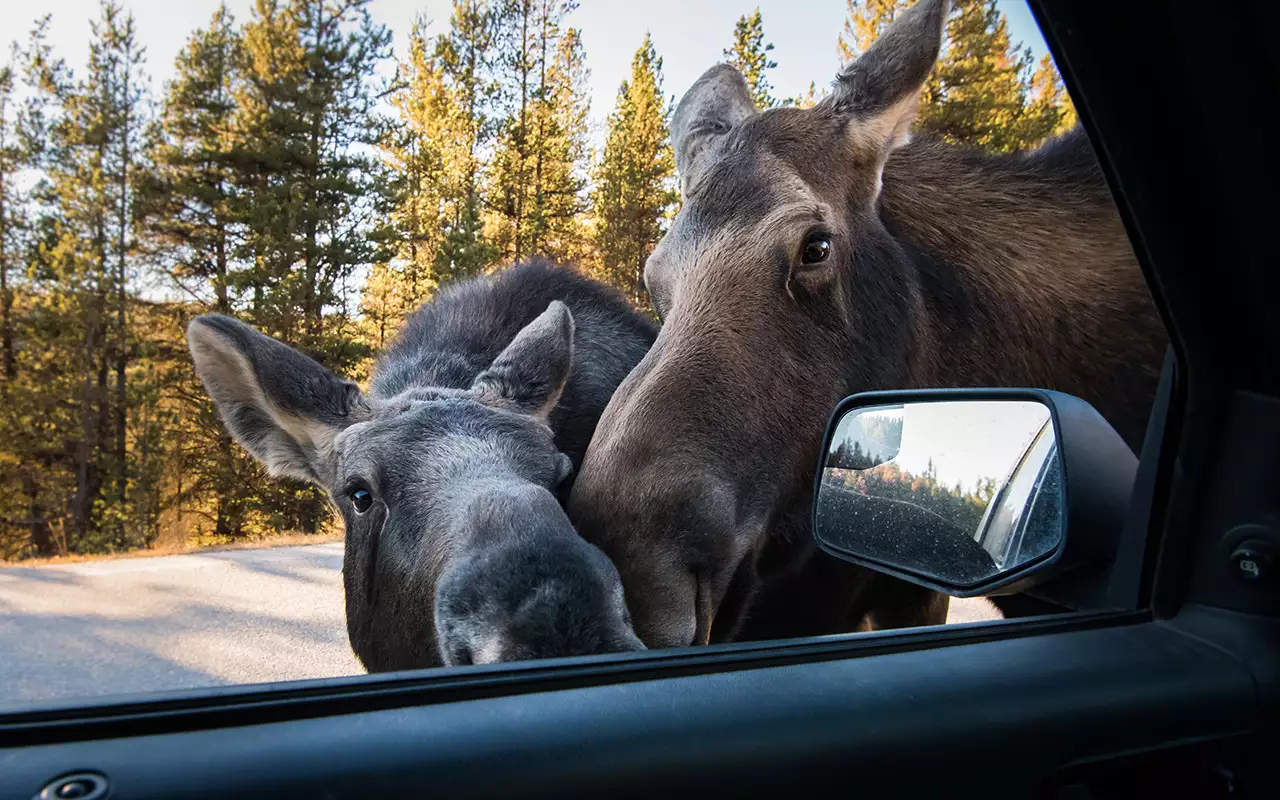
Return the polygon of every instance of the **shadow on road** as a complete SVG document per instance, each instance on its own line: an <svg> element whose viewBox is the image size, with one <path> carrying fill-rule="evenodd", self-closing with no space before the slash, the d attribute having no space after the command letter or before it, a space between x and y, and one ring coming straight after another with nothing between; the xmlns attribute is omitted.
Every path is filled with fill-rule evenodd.
<svg viewBox="0 0 1280 800"><path fill-rule="evenodd" d="M195 688L302 680L364 673L347 640L341 577L342 543L320 545L233 551L0 570L0 712ZM950 622L971 622L999 617L987 601L953 601Z"/></svg>
<svg viewBox="0 0 1280 800"><path fill-rule="evenodd" d="M329 579L320 573L342 570L343 551L326 546L309 549L288 547L289 553L276 553L269 551L227 551L198 554L196 558L233 564L243 569L293 580L327 585ZM244 558L246 552L261 553L257 558Z"/></svg>
<svg viewBox="0 0 1280 800"><path fill-rule="evenodd" d="M283 681L363 673L347 642L341 592L341 548L323 545L260 551L233 551L117 562L92 562L54 567L11 569L0 572L0 708L6 711L77 700L220 685Z"/></svg>

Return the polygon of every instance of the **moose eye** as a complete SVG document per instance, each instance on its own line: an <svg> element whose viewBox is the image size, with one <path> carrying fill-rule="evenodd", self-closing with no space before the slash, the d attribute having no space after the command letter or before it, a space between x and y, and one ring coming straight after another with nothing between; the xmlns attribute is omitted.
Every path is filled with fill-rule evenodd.
<svg viewBox="0 0 1280 800"><path fill-rule="evenodd" d="M357 514L365 514L373 504L373 498L372 494L367 488L361 487L355 487L349 490L348 495Z"/></svg>
<svg viewBox="0 0 1280 800"><path fill-rule="evenodd" d="M829 257L831 247L829 239L826 235L813 235L806 240L802 252L802 264L806 266L822 263Z"/></svg>

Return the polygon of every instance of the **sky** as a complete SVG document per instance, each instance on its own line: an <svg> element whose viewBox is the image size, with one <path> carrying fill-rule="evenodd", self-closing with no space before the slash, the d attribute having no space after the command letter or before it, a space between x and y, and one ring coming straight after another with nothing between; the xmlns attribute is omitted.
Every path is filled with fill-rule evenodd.
<svg viewBox="0 0 1280 800"><path fill-rule="evenodd" d="M949 486L960 484L971 491L979 479L992 478L1002 482L1049 417L1048 409L1038 402L1001 400L997 401L956 401L908 404L904 407L886 408L885 413L903 416L902 435L899 451L893 460L901 469L918 475L924 472L930 460L934 463L938 481ZM831 443L834 450L844 437L846 424L843 418ZM875 407L849 413L851 415L880 413Z"/></svg>
<svg viewBox="0 0 1280 800"><path fill-rule="evenodd" d="M648 30L662 59L666 91L677 98L702 72L722 59L722 51L731 44L733 26L738 17L760 7L767 39L776 45L771 55L779 66L769 74L777 96L802 95L813 80L821 87L831 82L838 66L836 41L847 13L846 0L579 0L579 8L570 15L569 23L581 30L591 76L592 120L599 129L612 108L620 82L629 75L631 59ZM218 4L217 0L120 0L134 14L140 40L148 52L147 70L157 95L164 81L172 77L174 60L191 31L206 24ZM25 36L38 15L52 14L51 40L58 53L75 69L83 66L90 36L89 21L98 17L98 0L44 0L38 3L0 0L0 43ZM393 29L396 54L404 54L412 22L422 14L433 23L433 33L448 28L451 0L372 0L373 17ZM1047 50L1024 0L997 0L1008 18L1012 38L1030 47L1038 60ZM247 19L254 0L226 0L237 21Z"/></svg>

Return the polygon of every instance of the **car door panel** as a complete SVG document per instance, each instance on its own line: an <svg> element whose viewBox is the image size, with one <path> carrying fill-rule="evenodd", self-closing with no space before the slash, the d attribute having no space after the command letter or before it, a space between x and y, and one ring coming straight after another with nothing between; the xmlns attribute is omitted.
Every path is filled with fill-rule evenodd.
<svg viewBox="0 0 1280 800"><path fill-rule="evenodd" d="M1060 769L1120 754L1232 737L1255 729L1256 690L1247 665L1216 647L1159 622L1117 622L1099 627L928 650L541 691L162 735L8 748L0 758L0 795L26 796L63 771L89 769L105 773L120 798L317 796L339 798L409 790L410 795L533 797L568 793L637 795L698 789L751 794L846 783L860 791L1029 793Z"/></svg>

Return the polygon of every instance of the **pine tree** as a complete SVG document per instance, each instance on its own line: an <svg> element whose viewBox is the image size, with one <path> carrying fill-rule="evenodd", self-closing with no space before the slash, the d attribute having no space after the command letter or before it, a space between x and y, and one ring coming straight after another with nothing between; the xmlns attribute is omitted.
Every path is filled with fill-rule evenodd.
<svg viewBox="0 0 1280 800"><path fill-rule="evenodd" d="M14 348L14 293L9 277L11 268L16 275L23 223L20 217L23 202L18 190L18 182L25 160L18 133L18 75L21 70L21 53L15 41L8 63L0 67L0 406L0 423L22 422L13 409L17 371ZM0 522L0 558L15 550L14 543L23 541L23 526L24 498L15 479L30 467L23 463L24 451L8 442L0 446ZM49 538L45 537L45 551L51 549Z"/></svg>
<svg viewBox="0 0 1280 800"><path fill-rule="evenodd" d="M597 169L593 202L595 221L595 241L601 275L620 289L638 306L643 304L643 272L645 261L664 232L664 223L678 198L674 189L674 158L669 140L670 102L665 99L662 89L661 61L648 34L634 57L630 78L620 85L616 107L609 118L605 149Z"/></svg>
<svg viewBox="0 0 1280 800"><path fill-rule="evenodd" d="M106 66L109 70L110 98L113 128L111 139L109 170L112 184L113 201L114 323L110 346L114 384L113 458L114 478L113 504L120 518L113 520L116 547L128 547L131 532L127 530L130 462L128 450L129 422L128 368L133 347L128 327L129 291L128 263L133 253L133 210L139 158L145 126L144 87L141 72L145 51L138 45L133 17L113 2L104 3L101 34Z"/></svg>
<svg viewBox="0 0 1280 800"><path fill-rule="evenodd" d="M155 256L166 264L169 275L186 293L220 313L231 314L235 298L232 291L236 226L236 175L232 121L237 116L234 95L241 43L231 15L223 4L215 11L206 28L196 30L175 62L176 76L168 86L163 104L160 134L152 148L151 159L155 165L144 186L142 202Z"/></svg>
<svg viewBox="0 0 1280 800"><path fill-rule="evenodd" d="M273 335L292 340L298 335L296 289L291 289L289 276L300 257L300 247L295 234L300 213L296 181L297 163L305 145L306 126L298 120L296 106L303 95L307 55L300 40L302 35L296 15L276 0L257 0L250 21L243 26L240 73L233 96L236 176L236 193L243 203L235 210L246 226L239 256L247 262L238 279L249 298L248 316L255 325Z"/></svg>
<svg viewBox="0 0 1280 800"><path fill-rule="evenodd" d="M108 308L108 216L110 205L106 155L111 123L104 101L109 94L98 35L91 47L88 83L71 90L66 99L66 111L57 131L60 158L52 179L59 197L61 237L57 244L55 292L66 292L65 307L71 314L66 330L82 332L82 345L72 358L80 373L80 429L76 447L76 493L71 503L76 547L84 546L96 530L98 521L94 514L103 480L104 467L99 449L107 439L109 414L107 391L108 362L104 354Z"/></svg>
<svg viewBox="0 0 1280 800"><path fill-rule="evenodd" d="M338 330L335 339L326 340L325 310L347 311L344 288L357 268L374 260L369 234L377 220L367 199L377 194L382 176L378 160L367 151L380 143L384 128L377 109L376 67L388 56L389 30L371 20L367 0L293 0L284 6L270 0L259 0L256 17L245 28L246 90L236 99L243 115L246 153L268 177L267 205L253 217L277 250L257 253L274 261L268 277L275 282L274 311L281 315L282 333L330 359L331 366L341 368L347 346ZM284 213L283 224L268 224L262 213Z"/></svg>
<svg viewBox="0 0 1280 800"><path fill-rule="evenodd" d="M141 60L130 16L107 2L91 28L93 35L85 78L77 82L54 55L46 37L48 18L39 22L20 58L24 98L17 116L17 153L28 178L21 196L21 233L10 255L22 261L21 284L10 288L14 348L0 421L12 434L0 447L0 547L7 555L29 550L42 555L68 551L90 552L145 546L153 540L159 499L156 478L163 470L162 460L152 458L159 428L154 424L158 385L148 364L149 346L138 334L135 249L136 180L146 163L139 155L147 108Z"/></svg>
<svg viewBox="0 0 1280 800"><path fill-rule="evenodd" d="M409 36L408 59L399 65L400 82L391 98L398 119L381 146L390 172L390 222L383 258L373 267L362 289L361 306L368 341L378 348L384 345L403 319L435 291L438 280L434 271L444 238L440 222L448 213L447 200L450 188L446 160L455 110L425 20L418 20Z"/></svg>
<svg viewBox="0 0 1280 800"><path fill-rule="evenodd" d="M573 218L582 186L576 163L586 155L581 133L586 119L585 66L579 32L564 27L567 16L577 5L571 0L507 0L498 17L499 108L503 115L498 127L497 149L492 163L488 205L495 213L494 230L508 260L519 260L532 255L548 255L552 227L564 228L564 220Z"/></svg>
<svg viewBox="0 0 1280 800"><path fill-rule="evenodd" d="M495 17L498 114L496 151L491 164L487 204L496 214L494 240L503 248L505 260L521 260L527 253L527 218L534 130L532 106L541 87L537 83L541 70L539 29L553 23L540 13L542 0L502 0Z"/></svg>
<svg viewBox="0 0 1280 800"><path fill-rule="evenodd" d="M977 146L991 152L1012 152L1028 145L1023 136L1027 97L1026 78L1031 62L1030 50L1012 45L1008 36L1006 19L993 0L957 0L948 21L946 50L924 89L917 124L918 129L949 141Z"/></svg>
<svg viewBox="0 0 1280 800"><path fill-rule="evenodd" d="M26 163L19 139L17 113L18 99L16 95L21 56L18 44L14 42L8 63L0 67L0 374L5 380L0 386L0 401L7 397L7 387L16 375L13 345L13 296L9 281L11 262L17 261L21 223L19 217L22 201L18 192L18 179Z"/></svg>
<svg viewBox="0 0 1280 800"><path fill-rule="evenodd" d="M446 212L443 219L443 238L434 269L440 280L459 280L481 273L496 260L499 251L485 235L481 192L481 155L489 143L492 133L491 107L496 91L496 82L493 77L494 15L481 0L454 0L449 32L437 42L437 55L451 106L449 117L449 135L445 140Z"/></svg>
<svg viewBox="0 0 1280 800"><path fill-rule="evenodd" d="M381 230L379 198L385 194L385 175L377 151L387 127L379 111L377 68L388 55L389 31L372 20L366 0L259 0L243 32L243 61L235 94L238 184L246 236L239 255L248 262L238 275L251 291L250 317L261 328L305 351L336 371L344 372L367 361L369 352L349 323L352 284L356 274L377 260ZM280 524L315 533L324 519L325 501L317 490L279 483L258 497L281 516ZM273 499L270 492L296 492L297 504L283 496Z"/></svg>
<svg viewBox="0 0 1280 800"><path fill-rule="evenodd" d="M1041 60L1030 81L1030 97L1024 117L1024 128L1021 138L1028 143L1038 142L1048 137L1066 133L1076 126L1078 119L1074 106L1064 87L1051 57L1047 53Z"/></svg>
<svg viewBox="0 0 1280 800"><path fill-rule="evenodd" d="M33 179L24 187L9 182L5 184L8 282L5 295L6 355L0 422L9 433L0 444L0 554L10 556L28 551L50 556L66 546L57 533L74 486L78 406L73 402L80 385L68 355L75 351L74 293L48 293L57 273L52 258L63 232L57 221L57 196L45 173L56 155L54 134L70 82L62 62L54 58L48 39L49 17L38 20L26 45L10 63L13 79L20 78L20 100L7 120L6 166L26 171Z"/></svg>
<svg viewBox="0 0 1280 800"><path fill-rule="evenodd" d="M79 430L75 448L76 490L72 505L74 540L78 548L100 549L128 546L125 522L128 475L127 369L130 346L127 323L132 191L131 182L142 126L141 53L134 38L132 18L113 2L103 2L100 18L91 25L92 37L86 77L79 84L53 87L64 109L53 131L49 174L57 208L56 232L48 259L53 277L49 308L63 316L64 330L82 332L81 342L61 355L79 371Z"/></svg>
<svg viewBox="0 0 1280 800"><path fill-rule="evenodd" d="M170 279L197 304L195 310L232 314L237 309L237 244L243 225L238 211L244 200L237 192L237 151L233 122L237 116L235 97L243 55L240 35L225 4L216 9L207 26L194 32L175 62L176 77L167 86L158 135L151 148L152 169L140 191L149 248ZM171 409L175 427L170 441L160 443L171 447L175 524L181 529L184 513L210 506L215 537L241 537L257 468L223 430L212 404L189 369L171 372L169 391L180 398L181 408Z"/></svg>
<svg viewBox="0 0 1280 800"><path fill-rule="evenodd" d="M993 0L954 0L948 21L945 46L938 63L922 91L915 129L955 143L978 147L989 152L1012 152L1036 145L1048 136L1073 127L1076 114L1047 55L1033 75L1030 50L1010 41L1006 19ZM847 63L865 51L897 14L914 0L848 0L849 14L838 43L842 63Z"/></svg>
<svg viewBox="0 0 1280 800"><path fill-rule="evenodd" d="M580 31L570 27L560 40L554 61L550 65L544 99L539 108L542 128L535 166L534 212L532 216L531 237L535 252L561 262L577 261L584 257L588 248L583 218L588 208L586 193L590 160L589 127L590 98L588 82L589 76Z"/></svg>
<svg viewBox="0 0 1280 800"><path fill-rule="evenodd" d="M766 73L778 65L768 57L775 45L765 42L761 12L758 6L751 15L742 15L735 24L733 45L723 51L726 62L740 71L746 80L757 108L764 109L774 106L776 102L771 93L772 88Z"/></svg>

